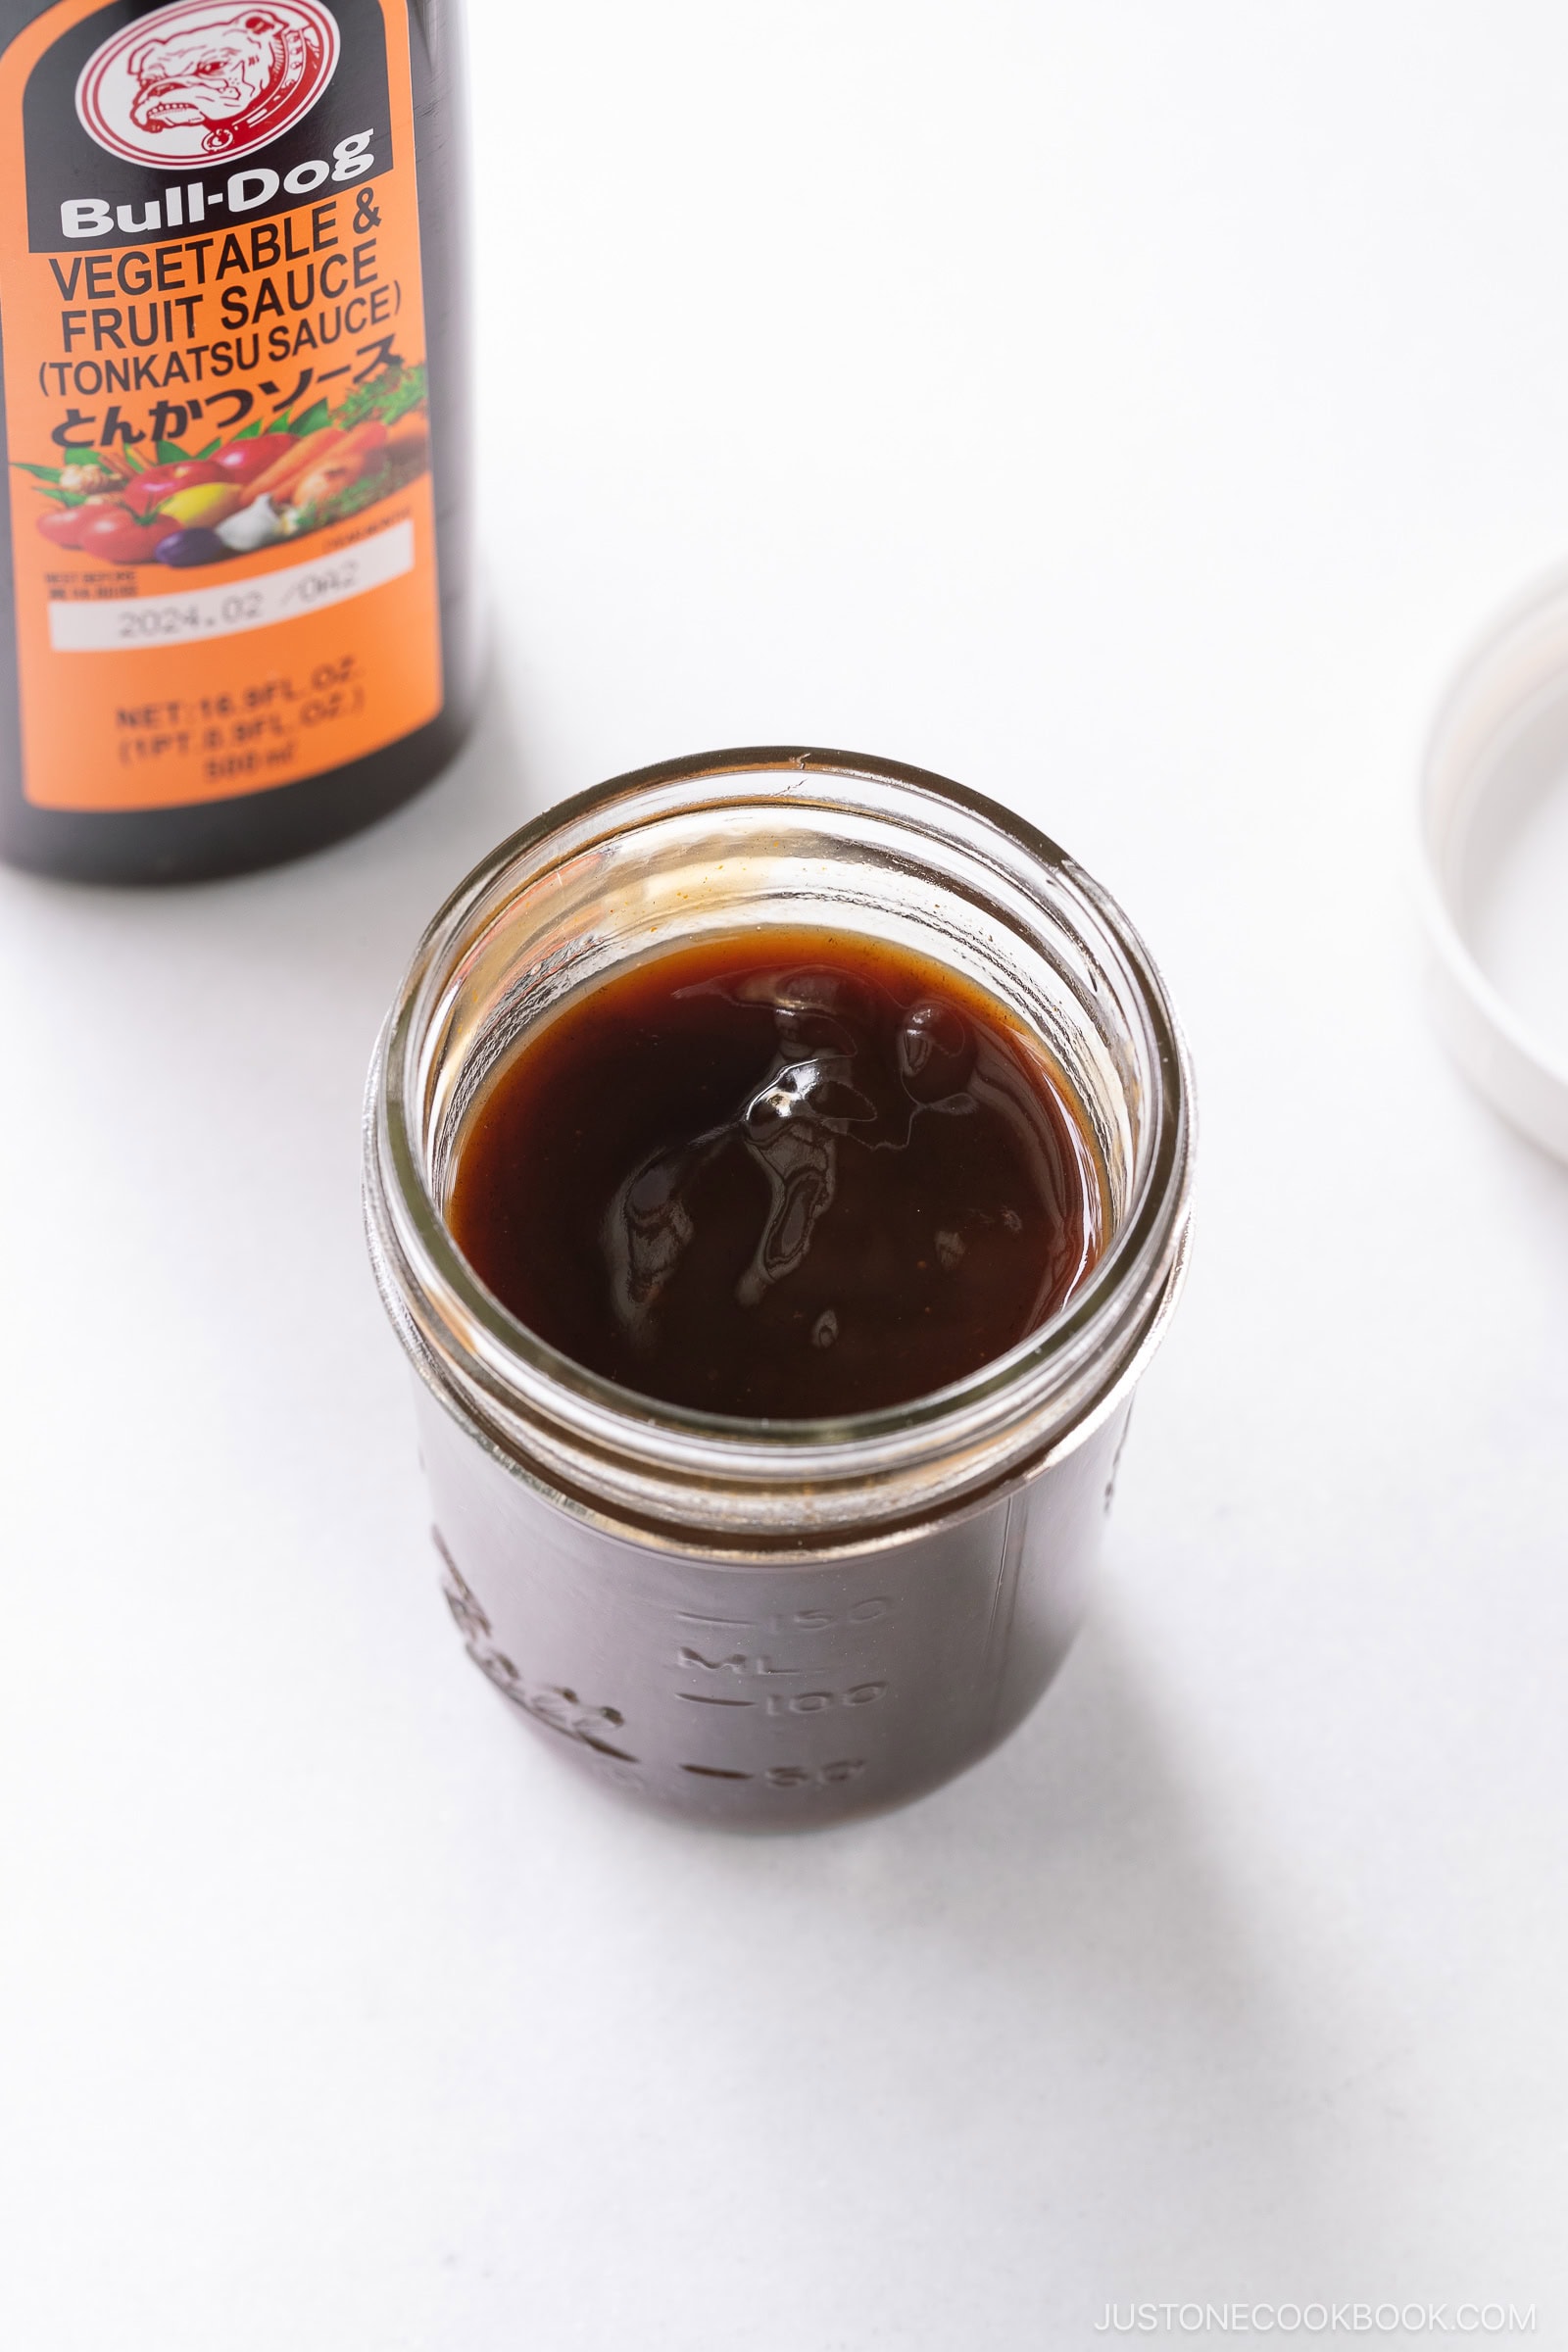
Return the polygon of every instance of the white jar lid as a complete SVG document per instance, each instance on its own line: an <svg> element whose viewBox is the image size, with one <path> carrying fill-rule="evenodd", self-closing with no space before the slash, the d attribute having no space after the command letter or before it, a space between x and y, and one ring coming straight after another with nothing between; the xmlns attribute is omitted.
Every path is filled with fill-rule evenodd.
<svg viewBox="0 0 1568 2352"><path fill-rule="evenodd" d="M1498 876L1512 869L1516 905L1520 867L1536 903L1534 925L1546 913L1555 971L1568 972L1568 574L1559 574L1519 601L1482 640L1459 670L1434 724L1420 784L1421 871L1419 885L1429 947L1430 999L1435 1022L1463 1072L1499 1110L1537 1143L1568 1159L1568 1001L1557 1023L1535 991L1528 1000L1509 984L1509 957L1496 952L1497 926L1510 912L1508 890L1498 890Z"/></svg>

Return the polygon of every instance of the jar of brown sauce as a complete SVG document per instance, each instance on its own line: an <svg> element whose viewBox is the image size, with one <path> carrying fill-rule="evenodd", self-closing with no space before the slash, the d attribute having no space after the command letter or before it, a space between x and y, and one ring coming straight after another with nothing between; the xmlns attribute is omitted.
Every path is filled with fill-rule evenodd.
<svg viewBox="0 0 1568 2352"><path fill-rule="evenodd" d="M1136 1384L1177 1298L1185 1267L1193 1128L1191 1071L1162 980L1117 906L1061 851L1008 811L936 775L857 755L770 748L676 761L616 780L559 808L504 844L447 902L418 949L374 1054L367 1111L367 1221L379 1290L413 1365L444 1591L470 1656L516 1709L592 1776L672 1813L737 1828L806 1828L906 1800L963 1770L1015 1728L1043 1692L1075 1634Z"/></svg>

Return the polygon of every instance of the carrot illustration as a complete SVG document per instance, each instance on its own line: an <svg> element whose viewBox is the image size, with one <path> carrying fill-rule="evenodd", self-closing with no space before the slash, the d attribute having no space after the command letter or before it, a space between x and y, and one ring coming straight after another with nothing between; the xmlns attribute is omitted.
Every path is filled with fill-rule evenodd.
<svg viewBox="0 0 1568 2352"><path fill-rule="evenodd" d="M295 449L286 453L270 468L248 487L248 503L265 494L276 503L283 501L307 472L315 472L320 460L329 455L335 464L352 456L359 457L384 443L387 429L376 419L368 419L347 430L330 425L299 437Z"/></svg>
<svg viewBox="0 0 1568 2352"><path fill-rule="evenodd" d="M363 457L383 446L388 438L387 429L378 419L368 418L348 430L342 442L330 453L334 461L351 453Z"/></svg>
<svg viewBox="0 0 1568 2352"><path fill-rule="evenodd" d="M298 437L293 447L276 460L273 465L247 486L249 504L262 495L277 498L300 472L345 437L341 428L329 425Z"/></svg>

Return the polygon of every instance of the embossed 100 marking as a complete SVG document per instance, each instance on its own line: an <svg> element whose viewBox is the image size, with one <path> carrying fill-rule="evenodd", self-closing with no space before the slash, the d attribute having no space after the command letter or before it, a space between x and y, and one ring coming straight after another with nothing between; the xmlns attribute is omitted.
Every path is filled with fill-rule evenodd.
<svg viewBox="0 0 1568 2352"><path fill-rule="evenodd" d="M769 1717L817 1715L836 1708L856 1708L874 1703L885 1695L889 1685L884 1681L866 1681L841 1691L823 1690L767 1693L759 1698L705 1690L679 1690L675 1696L688 1705L734 1710L759 1708Z"/></svg>

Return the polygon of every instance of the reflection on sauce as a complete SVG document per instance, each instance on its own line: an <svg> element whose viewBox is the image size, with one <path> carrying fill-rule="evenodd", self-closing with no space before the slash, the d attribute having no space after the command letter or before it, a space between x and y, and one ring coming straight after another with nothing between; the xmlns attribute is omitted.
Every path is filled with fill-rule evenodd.
<svg viewBox="0 0 1568 2352"><path fill-rule="evenodd" d="M1057 1310L1092 1266L1101 1243L1101 1199L1081 1110L995 1002L936 964L887 947L820 931L794 930L675 948L585 993L515 1050L491 1081L461 1137L447 1219L460 1248L492 1293L527 1326L576 1362L651 1397L733 1415L793 1419L839 1416L902 1402L938 1390L1000 1355Z"/></svg>

